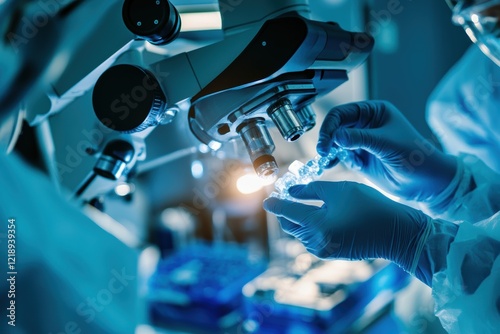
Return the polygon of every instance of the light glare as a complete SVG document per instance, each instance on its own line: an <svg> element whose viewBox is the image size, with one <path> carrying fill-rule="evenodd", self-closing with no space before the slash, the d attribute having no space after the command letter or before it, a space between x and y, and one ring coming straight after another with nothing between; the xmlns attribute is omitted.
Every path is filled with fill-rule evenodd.
<svg viewBox="0 0 500 334"><path fill-rule="evenodd" d="M236 185L239 192L243 194L251 194L257 192L267 185L272 184L273 180L266 180L259 177L254 173L250 173L242 176L238 179Z"/></svg>
<svg viewBox="0 0 500 334"><path fill-rule="evenodd" d="M192 31L221 30L222 25L221 17L219 12L203 12L199 13L180 13L182 24L181 31L185 32Z"/></svg>
<svg viewBox="0 0 500 334"><path fill-rule="evenodd" d="M471 17L471 19L474 24L478 24L479 22L479 16L476 14L472 14Z"/></svg>
<svg viewBox="0 0 500 334"><path fill-rule="evenodd" d="M115 193L119 196L123 197L128 195L131 193L132 189L130 185L126 183L120 183L122 184L118 184L115 188Z"/></svg>
<svg viewBox="0 0 500 334"><path fill-rule="evenodd" d="M198 160L196 160L192 162L191 167L192 176L196 179L199 179L203 177L204 172L204 168L202 162Z"/></svg>

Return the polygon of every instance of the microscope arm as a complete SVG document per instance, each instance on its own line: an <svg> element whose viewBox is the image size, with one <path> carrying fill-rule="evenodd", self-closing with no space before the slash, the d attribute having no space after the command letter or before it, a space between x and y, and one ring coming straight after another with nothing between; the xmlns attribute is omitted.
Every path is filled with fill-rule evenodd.
<svg viewBox="0 0 500 334"><path fill-rule="evenodd" d="M271 154L275 149L265 126L275 124L286 141L295 141L315 125L315 114L309 106L316 97L326 94L348 80L347 73L363 63L373 47L373 39L366 34L349 32L342 29L335 23L327 23L310 20L303 16L308 14L307 1L283 0L270 2L266 0L256 0L251 2L232 1L232 8L224 7L226 3L220 2L220 7L225 36L224 40L214 44L153 63L146 69L138 69L131 65L108 70L114 75L102 75L108 77L105 84L97 83L94 92L94 109L101 122L113 120L105 126L128 133L138 132L161 123L162 113L174 114L178 111L188 112L189 124L192 132L200 141L213 149L219 148L222 143L241 137L246 142L255 169L269 176L276 174L277 166ZM128 118L120 118L108 107L116 103L118 96L129 96L134 90L141 89L142 77L153 78L161 90L134 112L134 123ZM139 71L145 73L133 82L123 82ZM111 93L107 87L114 87Z"/></svg>
<svg viewBox="0 0 500 334"><path fill-rule="evenodd" d="M275 124L286 140L293 141L315 125L315 114L309 106L317 96L324 95L348 80L347 73L362 63L368 55L374 42L369 36L344 31L337 24L317 22L307 19L307 1L281 0L271 2L266 0L245 1L241 2L234 0L229 2L234 8L220 7L225 36L222 41L194 50L167 57L157 62L148 62L143 59L151 52L144 47L138 50L139 58L121 56L115 64L101 74L92 91L92 106L98 121L112 132L96 146L100 151L104 144L115 137L131 140L138 137L143 138L156 126L178 114L187 116L192 133L203 143L214 149L220 147L221 143L240 137L245 141L253 164L259 175L274 176L277 170L277 166L272 155L274 145L266 127ZM78 175L67 172L67 176L74 190ZM144 153L141 158L135 157L130 165L144 158ZM145 152L134 144L135 152ZM83 166L77 170L89 170L90 166ZM71 106L78 110L78 105L72 102ZM94 121L89 117L89 124Z"/></svg>

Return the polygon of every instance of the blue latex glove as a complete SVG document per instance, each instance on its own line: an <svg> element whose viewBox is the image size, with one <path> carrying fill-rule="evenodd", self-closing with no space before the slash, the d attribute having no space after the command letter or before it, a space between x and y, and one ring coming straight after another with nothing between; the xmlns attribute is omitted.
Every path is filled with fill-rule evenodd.
<svg viewBox="0 0 500 334"><path fill-rule="evenodd" d="M321 128L317 149L318 153L324 156L328 154L332 146L337 147L343 147L351 152L345 161L347 166L360 170L365 176L382 189L407 200L428 201L443 191L449 185L456 173L457 163L455 158L444 154L435 148L430 142L423 138L398 110L390 103L382 101L368 101L340 106L332 109L326 117Z"/></svg>
<svg viewBox="0 0 500 334"><path fill-rule="evenodd" d="M390 200L372 188L357 183L345 182L336 183L330 182L313 182L309 184L291 187L288 193L300 200L319 200L325 203L320 207L273 198L265 199L264 208L277 216L283 230L301 241L308 251L322 259L332 259L336 258L354 260L381 258L391 260L429 285L434 268L434 261L424 257L420 262L420 256L432 231L433 220L421 212ZM445 247L442 252L436 252L441 256L447 257L446 243L438 242L438 245Z"/></svg>

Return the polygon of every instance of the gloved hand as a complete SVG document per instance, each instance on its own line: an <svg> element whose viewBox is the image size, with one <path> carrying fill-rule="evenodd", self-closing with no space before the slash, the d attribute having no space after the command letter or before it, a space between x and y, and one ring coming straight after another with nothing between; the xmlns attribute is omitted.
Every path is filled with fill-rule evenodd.
<svg viewBox="0 0 500 334"><path fill-rule="evenodd" d="M350 167L360 170L371 181L383 190L407 200L429 201L444 190L451 182L456 173L457 165L456 159L441 152L419 134L415 129L392 104L382 101L368 101L340 106L332 109L326 117L321 127L317 150L319 154L326 156L332 147L341 147L348 150L350 154L344 162Z"/></svg>
<svg viewBox="0 0 500 334"><path fill-rule="evenodd" d="M274 198L265 199L264 208L277 216L283 230L301 241L309 252L322 259L331 259L336 258L354 260L381 258L393 261L409 273L413 274L429 285L433 270L432 261L426 258L419 262L420 256L433 229L433 220L421 212L390 200L372 188L360 184L348 182L313 182L307 185L292 186L289 190L290 195L300 200L319 200L325 203L320 207ZM445 242L437 243L445 248L437 254L445 258L447 251Z"/></svg>

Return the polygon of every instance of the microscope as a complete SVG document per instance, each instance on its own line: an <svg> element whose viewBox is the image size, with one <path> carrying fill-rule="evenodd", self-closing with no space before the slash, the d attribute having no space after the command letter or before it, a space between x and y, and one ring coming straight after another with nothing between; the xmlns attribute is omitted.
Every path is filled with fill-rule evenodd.
<svg viewBox="0 0 500 334"><path fill-rule="evenodd" d="M310 104L317 98L330 92L348 80L348 73L363 63L373 48L374 41L368 34L345 31L335 22L320 22L309 19L308 0L254 0L250 1L232 0L219 0L219 8L222 21L223 39L210 45L162 59L146 66L131 64L116 64L102 72L93 88L92 105L96 116L105 127L122 134L142 133L162 124L167 124L175 117L187 117L190 129L199 141L213 150L218 150L223 143L239 139L243 140L256 173L262 178L275 179L280 169L273 155L275 145L268 129L275 126L286 141L293 142L315 126L316 116ZM165 45L174 41L179 34L182 23L177 9L167 0L126 0L123 5L122 14L125 25L139 40L155 45Z"/></svg>
<svg viewBox="0 0 500 334"><path fill-rule="evenodd" d="M161 125L177 126L182 119L182 130L164 127L163 131L186 133L185 140L202 143L204 148L216 151L225 143L242 140L257 175L271 181L277 177L279 167L273 154L276 147L268 129L275 127L286 141L293 142L315 126L316 117L311 105L317 98L329 93L348 80L348 73L366 61L375 41L368 34L345 31L335 22L321 22L310 20L308 0L220 0L210 8L210 13L220 14L222 30L217 32L217 38L188 40L182 29L181 17L187 8L173 5L167 0L91 0L84 1L53 2L50 8L31 1L26 7L36 14L42 13L53 20L55 24L40 28L40 35L20 50L28 69L36 64L39 71L30 72L33 77L45 72L43 84L22 86L22 94L1 94L2 108L16 108L23 95L19 114L36 130L45 164L54 182L84 200L89 200L114 188L119 181L144 170L152 155L146 156L146 141L154 129ZM61 31L53 48L44 48L45 34ZM23 37L26 29L20 22L14 36ZM42 58L39 49L47 53ZM9 146L13 146L15 140L10 139ZM164 149L171 153L170 145Z"/></svg>

